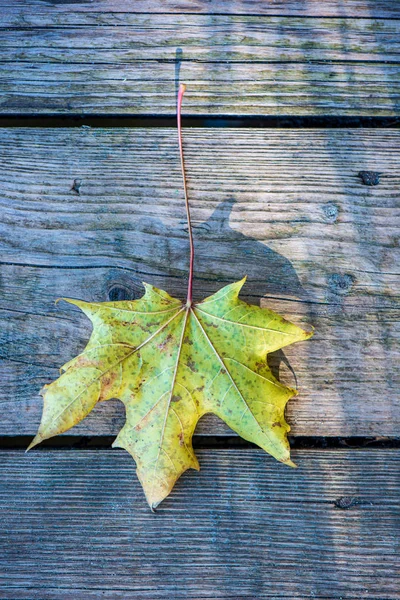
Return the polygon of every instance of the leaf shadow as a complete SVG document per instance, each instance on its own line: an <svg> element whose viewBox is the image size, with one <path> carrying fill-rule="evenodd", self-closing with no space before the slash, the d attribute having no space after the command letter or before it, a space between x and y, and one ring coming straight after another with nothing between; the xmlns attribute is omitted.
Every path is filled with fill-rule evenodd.
<svg viewBox="0 0 400 600"><path fill-rule="evenodd" d="M230 219L236 200L232 195L218 205L207 221L193 227L196 249L197 276L207 273L217 277L215 283L211 282L212 292L217 291L221 281L229 282L247 275L248 280L244 291L246 297L275 296L307 300L308 294L302 285L290 260L261 242L234 229L230 224Z"/></svg>

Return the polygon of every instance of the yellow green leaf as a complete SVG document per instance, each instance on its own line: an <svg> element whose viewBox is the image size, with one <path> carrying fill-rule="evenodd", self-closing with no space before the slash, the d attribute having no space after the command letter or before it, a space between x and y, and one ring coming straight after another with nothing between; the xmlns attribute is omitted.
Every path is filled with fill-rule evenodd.
<svg viewBox="0 0 400 600"><path fill-rule="evenodd" d="M267 354L294 342L307 339L311 335L272 311L247 304L238 298L244 279L223 288L200 303L183 303L151 285L145 284L145 294L140 300L99 303L67 300L81 309L92 320L93 332L84 351L64 366L60 377L42 390L44 405L42 419L38 433L29 448L50 437L66 431L85 418L98 402L118 397L126 407L126 422L112 446L125 448L136 461L138 475L150 507L154 509L171 491L179 476L189 468L200 469L192 447L192 437L199 419L206 413L215 413L242 437L258 445L278 460L292 466L287 436L289 429L284 417L285 404L296 391L281 384L273 375L266 362Z"/></svg>

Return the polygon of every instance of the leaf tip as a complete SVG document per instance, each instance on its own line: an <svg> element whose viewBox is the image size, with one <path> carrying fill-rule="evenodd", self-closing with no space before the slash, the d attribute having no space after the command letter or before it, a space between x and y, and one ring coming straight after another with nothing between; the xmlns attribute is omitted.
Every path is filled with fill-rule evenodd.
<svg viewBox="0 0 400 600"><path fill-rule="evenodd" d="M312 328L311 329L310 331L304 330L305 338L305 339L309 339L310 338L314 335L315 329L312 325L308 325Z"/></svg>
<svg viewBox="0 0 400 600"><path fill-rule="evenodd" d="M238 298L241 291L243 287L247 280L247 275L245 275L242 279L232 284L230 284L231 288L233 291L235 296Z"/></svg>
<svg viewBox="0 0 400 600"><path fill-rule="evenodd" d="M64 301L68 303L76 305L79 307L81 303L82 304L86 304L86 302L80 300L68 298L62 297L60 298L58 298L57 301Z"/></svg>
<svg viewBox="0 0 400 600"><path fill-rule="evenodd" d="M37 434L29 445L25 451L25 453L29 452L32 448L39 444L42 440L42 439L41 435Z"/></svg>
<svg viewBox="0 0 400 600"><path fill-rule="evenodd" d="M239 290L243 287L246 282L248 277L246 273L242 279L237 282L239 287Z"/></svg>
<svg viewBox="0 0 400 600"><path fill-rule="evenodd" d="M153 285L145 282L142 282L143 288L144 286L145 292L143 298L146 298L147 296L147 299L151 300L154 293L158 293L154 291L158 289Z"/></svg>
<svg viewBox="0 0 400 600"><path fill-rule="evenodd" d="M81 302L81 301L63 297L60 297L55 300L55 305L59 305L57 304L61 301L64 301L71 304L77 304L79 307L79 304L77 303Z"/></svg>
<svg viewBox="0 0 400 600"><path fill-rule="evenodd" d="M292 467L293 468L298 468L298 467L289 457L288 459L281 461L288 466Z"/></svg>
<svg viewBox="0 0 400 600"><path fill-rule="evenodd" d="M148 502L151 512L154 514L158 511L156 510L160 504L161 504L162 500L152 502L148 500Z"/></svg>

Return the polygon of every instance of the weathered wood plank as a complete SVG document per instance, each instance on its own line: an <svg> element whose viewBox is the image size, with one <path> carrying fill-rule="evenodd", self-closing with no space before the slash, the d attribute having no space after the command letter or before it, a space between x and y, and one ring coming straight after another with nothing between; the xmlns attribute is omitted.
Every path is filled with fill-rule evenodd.
<svg viewBox="0 0 400 600"><path fill-rule="evenodd" d="M396 361L399 330L399 310L388 308L366 308L343 304L324 304L267 299L262 303L299 322L312 322L317 331L312 341L305 344L286 348L284 353L278 353L270 360L282 380L299 387L301 394L289 403L287 416L294 435L399 435L400 426L398 400L399 378L396 369ZM4 435L34 435L40 420L42 401L38 394L42 386L58 376L58 367L82 350L91 330L84 317L64 306L54 307L54 297L71 295L88 299L105 300L109 284L124 291L136 288L136 276L123 269L49 269L18 267L2 267L5 309L0 311L2 354L6 358L1 367L2 376L1 399L3 414L0 425L0 433ZM77 435L116 435L124 422L124 411L119 402L107 402L98 407L85 421L72 431ZM215 417L199 423L198 434L226 434L229 430ZM184 281L153 276L151 281L170 290L183 291ZM295 377L284 364L289 363Z"/></svg>
<svg viewBox="0 0 400 600"><path fill-rule="evenodd" d="M400 435L399 376L396 367L399 319L399 131L390 130L192 130L185 130L185 150L197 253L195 290L197 299L248 273L244 296L251 301L264 303L297 322L312 323L316 329L315 338L275 356L272 361L283 382L297 383L283 361L288 359L302 394L289 404L288 418L295 435ZM71 307L53 304L56 297L69 296L97 301L140 296L142 279L185 297L188 245L175 130L85 129L55 130L19 129L0 131L0 165L2 217L0 246L3 258L0 308L3 366L1 435L33 435L41 413L40 386L56 376L57 368L82 349L90 330L83 316ZM123 418L121 405L107 402L74 431L78 434L116 434ZM381 172L380 184L366 187L357 174L361 169ZM227 431L215 419L198 430L213 435ZM79 195L71 189L74 179L81 180Z"/></svg>
<svg viewBox="0 0 400 600"><path fill-rule="evenodd" d="M181 48L183 61L209 62L272 62L343 61L399 61L399 47L400 21L394 20L312 18L264 17L192 15L144 15L136 14L107 14L107 22L100 22L90 26L40 27L9 28L0 30L0 58L2 62L20 60L37 63L44 62L94 64L122 64L150 60L175 61L177 47Z"/></svg>
<svg viewBox="0 0 400 600"><path fill-rule="evenodd" d="M0 31L0 90L2 97L0 108L2 114L72 113L145 114L171 115L175 113L175 91L178 74L191 88L185 100L184 113L196 115L343 115L390 116L399 114L399 44L400 20L390 20L243 16L219 15L108 13L100 15L97 24L44 27L5 28ZM93 13L77 13L90 16L93 20Z"/></svg>
<svg viewBox="0 0 400 600"><path fill-rule="evenodd" d="M394 450L296 451L295 457L300 469L293 470L279 464L260 451L207 450L198 452L202 471L186 473L178 483L171 497L162 504L156 516L149 511L135 475L134 462L125 452L115 451L34 452L28 455L13 451L0 453L2 466L0 491L2 552L0 556L0 598L75 599L104 597L162 599L261 598L400 599L399 516L399 481L400 451ZM334 504L345 505L344 495L350 508L341 510Z"/></svg>
<svg viewBox="0 0 400 600"><path fill-rule="evenodd" d="M109 13L120 13L127 15L134 13L155 14L159 13L170 14L184 13L203 14L277 15L294 16L372 18L400 18L400 8L398 3L384 0L348 0L344 2L337 0L309 0L302 2L295 0L275 0L267 2L263 0L220 0L212 3L206 0L135 0L134 6L130 0L98 0L95 4L90 0L77 2L65 0L49 3L40 3L36 0L3 0L2 5L1 25L7 26L46 25L51 24L64 26L68 24L75 24L79 18L86 23L96 22Z"/></svg>
<svg viewBox="0 0 400 600"><path fill-rule="evenodd" d="M266 64L262 63L231 64L182 62L180 66L180 80L186 82L189 87L183 111L185 115L327 116L399 116L399 65L376 63L337 63L333 64L299 63ZM115 65L98 65L15 62L0 65L0 91L2 100L0 108L2 114L67 114L174 115L177 63L142 63Z"/></svg>

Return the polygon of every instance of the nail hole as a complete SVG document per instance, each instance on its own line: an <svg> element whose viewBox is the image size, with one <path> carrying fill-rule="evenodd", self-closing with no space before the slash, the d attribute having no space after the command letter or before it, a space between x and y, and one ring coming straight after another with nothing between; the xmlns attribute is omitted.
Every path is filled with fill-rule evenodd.
<svg viewBox="0 0 400 600"><path fill-rule="evenodd" d="M371 186L375 186L379 184L380 183L380 179L381 173L373 171L359 171L358 175L364 185Z"/></svg>

